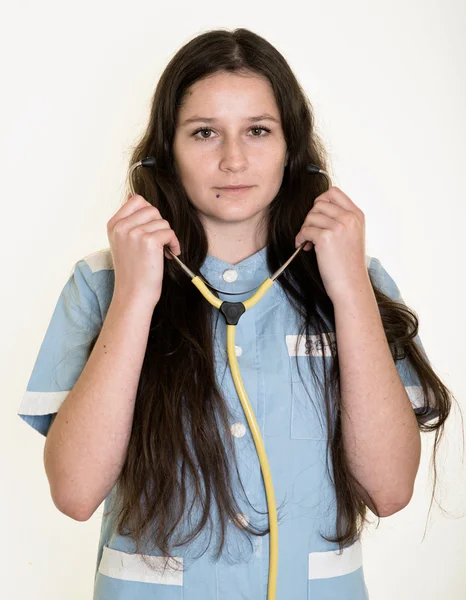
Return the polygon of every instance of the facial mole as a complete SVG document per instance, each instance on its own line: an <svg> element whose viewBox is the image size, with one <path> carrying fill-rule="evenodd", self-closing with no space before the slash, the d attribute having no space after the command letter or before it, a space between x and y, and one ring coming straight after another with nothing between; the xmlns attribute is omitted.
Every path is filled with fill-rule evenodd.
<svg viewBox="0 0 466 600"><path fill-rule="evenodd" d="M216 197L219 198L220 196L220 194L217 194Z"/></svg>

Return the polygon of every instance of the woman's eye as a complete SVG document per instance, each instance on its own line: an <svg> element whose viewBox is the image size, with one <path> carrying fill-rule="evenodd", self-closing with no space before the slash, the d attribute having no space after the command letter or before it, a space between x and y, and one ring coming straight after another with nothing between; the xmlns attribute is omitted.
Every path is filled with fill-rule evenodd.
<svg viewBox="0 0 466 600"><path fill-rule="evenodd" d="M271 130L265 127L259 126L260 127L255 127L251 128L251 130L255 130L262 131L269 133L270 131ZM259 136L253 136L256 137L266 137L261 135Z"/></svg>
<svg viewBox="0 0 466 600"><path fill-rule="evenodd" d="M192 135L197 135L195 134L200 133L212 131L213 130L205 128L203 129L198 130ZM207 138L200 136L202 137L197 139L209 139L207 136Z"/></svg>
<svg viewBox="0 0 466 600"><path fill-rule="evenodd" d="M198 140L206 140L211 139L211 136L206 137L202 136L197 138L197 134L206 132L210 132L214 130L204 127L197 130L193 133L193 137ZM250 131L261 131L266 132L266 134L270 132L270 129L260 126L255 126L257 127L252 127L251 126ZM265 135L253 135L253 137L265 137Z"/></svg>

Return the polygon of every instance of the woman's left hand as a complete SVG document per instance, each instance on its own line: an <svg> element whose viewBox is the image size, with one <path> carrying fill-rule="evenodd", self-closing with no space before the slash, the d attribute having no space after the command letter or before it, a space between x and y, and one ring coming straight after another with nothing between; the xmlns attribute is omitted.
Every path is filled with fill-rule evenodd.
<svg viewBox="0 0 466 600"><path fill-rule="evenodd" d="M353 202L353 201L336 186L332 187L317 197L312 208L307 215L301 229L296 237L295 242L296 247L307 241L302 251L310 250L314 244L320 274L328 295L333 303L354 290L360 290L362 286L371 284L367 270L365 255L365 215Z"/></svg>

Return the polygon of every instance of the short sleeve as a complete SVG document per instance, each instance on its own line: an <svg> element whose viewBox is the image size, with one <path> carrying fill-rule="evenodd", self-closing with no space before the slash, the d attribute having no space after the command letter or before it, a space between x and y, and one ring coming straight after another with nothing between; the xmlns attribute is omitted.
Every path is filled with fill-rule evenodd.
<svg viewBox="0 0 466 600"><path fill-rule="evenodd" d="M406 357L395 362L401 380L404 385L418 420L425 424L434 419L439 415L437 409L428 407L419 378L410 361ZM386 295L395 301L400 302L406 306L405 302L396 283L376 257L371 257L369 264L369 271L377 287ZM422 352L428 363L431 364L428 358L421 340L419 334L415 336L414 341Z"/></svg>
<svg viewBox="0 0 466 600"><path fill-rule="evenodd" d="M102 317L98 299L93 288L91 268L83 258L73 266L72 273L62 289L41 345L24 395L18 413L20 417L42 435L47 436L53 414L58 412L59 408L78 379L90 355L92 343L98 335L102 325Z"/></svg>

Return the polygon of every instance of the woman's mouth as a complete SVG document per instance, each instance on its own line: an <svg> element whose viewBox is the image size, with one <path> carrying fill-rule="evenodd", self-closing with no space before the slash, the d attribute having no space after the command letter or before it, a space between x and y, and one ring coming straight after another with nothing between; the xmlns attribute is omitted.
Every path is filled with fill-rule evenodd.
<svg viewBox="0 0 466 600"><path fill-rule="evenodd" d="M216 188L220 191L219 192L237 195L241 194L251 189L252 189L253 186L233 186L235 187L230 187Z"/></svg>

